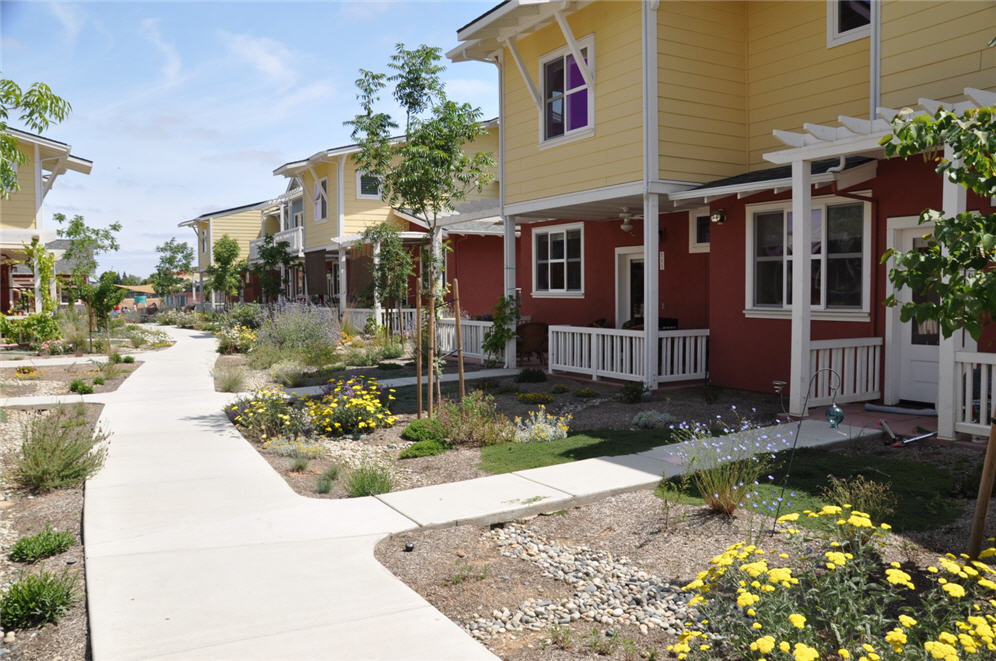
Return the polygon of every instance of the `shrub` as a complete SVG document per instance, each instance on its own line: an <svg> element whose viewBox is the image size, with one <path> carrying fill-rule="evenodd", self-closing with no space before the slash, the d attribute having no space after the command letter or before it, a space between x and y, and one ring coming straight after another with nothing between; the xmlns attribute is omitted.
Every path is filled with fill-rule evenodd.
<svg viewBox="0 0 996 661"><path fill-rule="evenodd" d="M65 571L58 574L43 572L24 576L13 582L0 599L0 626L6 630L27 628L58 620L77 599L76 589L78 574Z"/></svg>
<svg viewBox="0 0 996 661"><path fill-rule="evenodd" d="M295 455L291 457L290 472L298 472L298 473L306 471L310 462L310 458L303 455Z"/></svg>
<svg viewBox="0 0 996 661"><path fill-rule="evenodd" d="M81 403L71 407L59 406L46 415L34 417L24 429L20 455L17 459L13 477L22 486L36 492L43 492L57 488L78 486L97 472L103 464L106 452L105 447L97 447L109 436L103 432L91 429L85 419L85 411Z"/></svg>
<svg viewBox="0 0 996 661"><path fill-rule="evenodd" d="M100 376L96 376L98 377L94 377L92 381L93 385L105 385L105 379Z"/></svg>
<svg viewBox="0 0 996 661"><path fill-rule="evenodd" d="M399 455L399 459L405 459L439 455L453 447L444 441L433 439L425 439L416 442L401 451Z"/></svg>
<svg viewBox="0 0 996 661"><path fill-rule="evenodd" d="M513 441L515 436L515 425L503 414L499 412L492 396L478 391L473 391L466 396L461 403L442 401L436 420L445 434L445 440L455 445L476 447Z"/></svg>
<svg viewBox="0 0 996 661"><path fill-rule="evenodd" d="M273 378L275 382L285 387L298 387L303 385L304 379L305 366L301 363L295 360L282 360L272 365L269 370L269 375Z"/></svg>
<svg viewBox="0 0 996 661"><path fill-rule="evenodd" d="M547 375L542 369L536 368L524 368L516 375L515 380L518 383L530 383L545 382L547 379Z"/></svg>
<svg viewBox="0 0 996 661"><path fill-rule="evenodd" d="M27 365L25 366L19 366L15 368L14 377L20 380L34 380L40 377L36 368L32 366Z"/></svg>
<svg viewBox="0 0 996 661"><path fill-rule="evenodd" d="M521 403L533 405L535 404L544 405L553 402L553 397L551 394L543 392L525 392L517 395L517 400Z"/></svg>
<svg viewBox="0 0 996 661"><path fill-rule="evenodd" d="M580 398L594 398L598 396L598 393L590 387L585 387L575 391L573 396Z"/></svg>
<svg viewBox="0 0 996 661"><path fill-rule="evenodd" d="M244 369L238 366L229 366L216 369L212 373L219 391L224 392L240 392L245 386L246 378L246 374Z"/></svg>
<svg viewBox="0 0 996 661"><path fill-rule="evenodd" d="M328 363L341 337L335 313L330 308L290 303L275 308L273 316L262 324L258 332L255 349L250 354L250 360L260 367L268 367L279 360L296 359L307 365L319 366Z"/></svg>
<svg viewBox="0 0 996 661"><path fill-rule="evenodd" d="M76 541L74 536L67 531L55 531L48 524L43 531L31 536L23 537L17 541L11 549L8 556L12 561L34 563L41 559L53 556L63 552L72 546Z"/></svg>
<svg viewBox="0 0 996 661"><path fill-rule="evenodd" d="M305 405L316 433L336 437L348 434L367 434L378 428L389 427L395 425L396 419L385 404L394 399L394 389L390 389L386 394L381 391L375 379L366 379L362 377L356 377L346 380L334 380L324 387L321 399L307 401Z"/></svg>
<svg viewBox="0 0 996 661"><path fill-rule="evenodd" d="M695 593L690 603L698 612L669 650L680 658L741 659L764 657L806 659L912 658L925 659L991 658L992 627L996 606L990 598L995 587L991 566L949 553L926 570L883 561L880 553L888 525L877 526L864 512L829 504L817 512L800 513L823 532L812 536L789 526L801 516L797 511L778 518L792 551L780 556L765 554L754 546L740 541L718 556L684 590ZM996 547L982 552L982 558L996 556ZM791 650L791 654L774 652L775 647Z"/></svg>
<svg viewBox="0 0 996 661"><path fill-rule="evenodd" d="M69 386L69 391L83 395L93 393L93 387L85 382L81 379L74 379Z"/></svg>
<svg viewBox="0 0 996 661"><path fill-rule="evenodd" d="M330 492L332 484L338 477L339 471L339 466L331 466L324 471L317 479L316 484L316 492L320 494L326 494Z"/></svg>
<svg viewBox="0 0 996 661"><path fill-rule="evenodd" d="M133 364L135 361L135 357L130 355L128 355L123 357L122 362L126 364Z"/></svg>
<svg viewBox="0 0 996 661"><path fill-rule="evenodd" d="M44 342L58 339L60 335L59 325L51 315L43 313L34 313L20 319L9 320L7 334L13 341L23 345L28 345L36 349L41 346Z"/></svg>
<svg viewBox="0 0 996 661"><path fill-rule="evenodd" d="M617 394L617 399L623 403L632 404L640 403L644 398L647 391L642 383L633 382L629 382L622 386Z"/></svg>
<svg viewBox="0 0 996 661"><path fill-rule="evenodd" d="M382 466L369 465L359 467L349 473L345 486L346 492L349 497L358 497L374 495L390 492L393 487L393 480L388 470Z"/></svg>
<svg viewBox="0 0 996 661"><path fill-rule="evenodd" d="M400 434L403 439L415 442L424 441L432 441L441 442L445 440L446 436L446 431L442 426L438 418L422 418L411 421Z"/></svg>
<svg viewBox="0 0 996 661"><path fill-rule="evenodd" d="M659 429L666 428L674 424L678 421L676 417L665 411L645 410L637 413L632 420L632 426L638 429Z"/></svg>
<svg viewBox="0 0 996 661"><path fill-rule="evenodd" d="M278 387L265 387L251 395L239 399L224 409L230 420L241 427L252 440L259 442L274 438L288 438L295 439L310 432L310 422L306 416L292 415L295 407L291 406L288 396Z"/></svg>
<svg viewBox="0 0 996 661"><path fill-rule="evenodd" d="M70 344L59 339L43 342L38 348L39 353L50 355L60 355L73 352L73 346Z"/></svg>
<svg viewBox="0 0 996 661"><path fill-rule="evenodd" d="M403 342L387 342L382 348L382 355L383 359L391 360L401 358L404 354L405 350Z"/></svg>
<svg viewBox="0 0 996 661"><path fill-rule="evenodd" d="M567 437L571 418L569 414L562 416L553 416L546 411L545 407L541 405L537 410L531 411L525 420L516 419L516 427L515 440L520 443L562 440Z"/></svg>
<svg viewBox="0 0 996 661"><path fill-rule="evenodd" d="M386 371L401 369L403 368L403 364L386 362L381 362L376 366L381 370L388 370Z"/></svg>
<svg viewBox="0 0 996 661"><path fill-rule="evenodd" d="M570 391L568 387L564 384L559 383L552 386L550 392L553 394L564 394Z"/></svg>
<svg viewBox="0 0 996 661"><path fill-rule="evenodd" d="M122 362L122 357L120 353L116 352L112 352L108 357L108 363L113 364L118 364Z"/></svg>
<svg viewBox="0 0 996 661"><path fill-rule="evenodd" d="M217 333L218 343L218 352L222 354L243 353L247 353L252 349L257 338L257 332L249 327L240 325L223 326Z"/></svg>
<svg viewBox="0 0 996 661"><path fill-rule="evenodd" d="M882 520L889 517L894 511L897 500L891 489L891 483L882 483L867 479L861 474L849 479L839 479L833 476L829 476L829 484L820 491L821 497L826 501L839 506L849 504L856 510L867 513L873 520Z"/></svg>
<svg viewBox="0 0 996 661"><path fill-rule="evenodd" d="M229 308L225 313L221 315L220 322L223 328L227 327L240 326L252 330L260 329L267 317L266 308L256 303L236 303Z"/></svg>

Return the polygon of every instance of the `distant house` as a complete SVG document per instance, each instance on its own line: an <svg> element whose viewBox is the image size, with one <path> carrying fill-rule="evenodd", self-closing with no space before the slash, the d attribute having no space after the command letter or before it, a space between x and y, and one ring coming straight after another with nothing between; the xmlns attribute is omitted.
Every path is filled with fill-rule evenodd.
<svg viewBox="0 0 996 661"><path fill-rule="evenodd" d="M0 199L0 313L7 314L11 311L19 292L34 291L34 310L41 310L41 296L37 294L40 283L31 272L31 283L26 288L23 284L23 271L15 267L24 260L23 244L30 244L35 237L47 245L55 239L55 229L45 225L43 201L59 176L69 171L90 174L93 162L71 154L71 145L8 127L5 132L17 140L19 149L27 161L18 168L18 190L11 192L7 199ZM15 275L18 283L15 287Z"/></svg>
<svg viewBox="0 0 996 661"><path fill-rule="evenodd" d="M118 284L117 287L126 291L126 297L120 302L120 307L132 309L142 309L152 307L161 307L161 301L152 285L126 285Z"/></svg>

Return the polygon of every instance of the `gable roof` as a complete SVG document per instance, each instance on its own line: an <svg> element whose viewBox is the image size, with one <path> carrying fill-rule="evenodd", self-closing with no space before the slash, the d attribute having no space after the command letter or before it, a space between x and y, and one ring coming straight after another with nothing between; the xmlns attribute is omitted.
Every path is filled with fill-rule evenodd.
<svg viewBox="0 0 996 661"><path fill-rule="evenodd" d="M4 132L14 137L20 142L39 146L40 156L43 161L55 160L56 164L50 168L42 167L57 175L65 173L68 169L88 175L92 169L93 161L73 155L69 144L29 132L7 127Z"/></svg>

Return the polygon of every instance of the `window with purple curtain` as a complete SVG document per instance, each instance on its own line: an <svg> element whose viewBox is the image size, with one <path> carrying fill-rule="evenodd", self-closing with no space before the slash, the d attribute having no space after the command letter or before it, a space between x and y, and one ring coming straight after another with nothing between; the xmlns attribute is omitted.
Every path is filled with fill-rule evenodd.
<svg viewBox="0 0 996 661"><path fill-rule="evenodd" d="M586 128L589 124L588 87L573 55L565 54L546 62L543 69L544 79L544 138L549 139L558 137L576 130ZM581 53L588 62L588 48L582 48Z"/></svg>

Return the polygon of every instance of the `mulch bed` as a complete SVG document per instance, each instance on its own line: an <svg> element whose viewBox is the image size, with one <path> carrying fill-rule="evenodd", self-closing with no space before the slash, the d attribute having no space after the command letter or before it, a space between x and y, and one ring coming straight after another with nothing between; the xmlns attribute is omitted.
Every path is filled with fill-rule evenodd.
<svg viewBox="0 0 996 661"><path fill-rule="evenodd" d="M93 379L104 375L98 363L81 363L69 365L48 365L25 362L24 367L31 366L35 368L37 375L25 378L16 376L17 367L0 369L0 397L19 397L39 395L61 395L70 393L69 386L73 380L78 379L93 387L95 393L114 392L120 385L142 362L138 361L133 363L121 363L116 365L117 375L112 378L105 378L105 383L101 385L94 384Z"/></svg>

